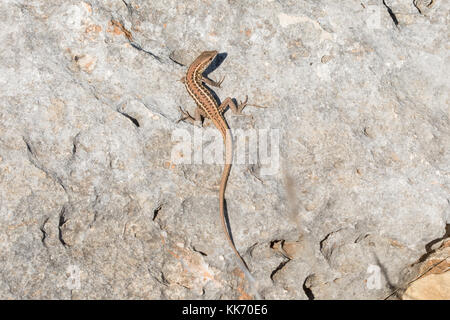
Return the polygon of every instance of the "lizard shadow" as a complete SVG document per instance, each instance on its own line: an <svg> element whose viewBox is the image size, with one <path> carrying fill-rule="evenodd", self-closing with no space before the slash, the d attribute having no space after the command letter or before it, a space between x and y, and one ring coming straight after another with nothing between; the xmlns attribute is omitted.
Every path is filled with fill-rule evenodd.
<svg viewBox="0 0 450 320"><path fill-rule="evenodd" d="M219 53L206 69L203 73L204 76L209 78L209 74L216 70L224 61L228 55L225 51L224 53ZM213 97L218 104L219 106L221 103L221 101L217 94L206 84L202 84L206 87ZM233 102L237 105L238 105L236 98L232 98Z"/></svg>
<svg viewBox="0 0 450 320"><path fill-rule="evenodd" d="M204 73L206 75L212 72L220 66L226 58L227 57L227 53L218 53L214 59L205 70Z"/></svg>

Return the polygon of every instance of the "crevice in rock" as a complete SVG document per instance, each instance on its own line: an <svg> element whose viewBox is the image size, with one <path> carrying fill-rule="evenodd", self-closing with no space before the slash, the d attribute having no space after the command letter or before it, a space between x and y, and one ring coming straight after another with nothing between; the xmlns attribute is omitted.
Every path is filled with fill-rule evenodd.
<svg viewBox="0 0 450 320"><path fill-rule="evenodd" d="M26 145L28 153L32 156L35 157L34 151L33 151L31 146L29 142L23 137L23 139Z"/></svg>
<svg viewBox="0 0 450 320"><path fill-rule="evenodd" d="M94 214L92 221L89 223L88 227L91 228L92 228L93 224L96 222L98 215L98 210L97 212L95 209Z"/></svg>
<svg viewBox="0 0 450 320"><path fill-rule="evenodd" d="M389 14L395 25L396 26L398 26L399 23L397 18L396 16L393 12L391 8L386 4L385 0L382 1L383 4L386 8Z"/></svg>
<svg viewBox="0 0 450 320"><path fill-rule="evenodd" d="M72 141L72 156L74 156L76 154L77 150L78 138L80 134L80 132L76 134Z"/></svg>
<svg viewBox="0 0 450 320"><path fill-rule="evenodd" d="M134 48L145 53L149 55L155 59L159 62L161 62L161 58L158 56L147 50L142 48L140 45L133 41L130 41L130 45Z"/></svg>
<svg viewBox="0 0 450 320"><path fill-rule="evenodd" d="M159 277L155 276L151 270L149 269L151 268L147 268L148 271L150 275L154 280L162 285L167 287L170 283L166 278L164 275L162 271L160 271L160 273Z"/></svg>
<svg viewBox="0 0 450 320"><path fill-rule="evenodd" d="M58 232L58 238L61 243L64 247L67 247L67 243L64 241L62 233L62 227L65 223L66 222L65 215L65 211L66 209L64 205L59 215Z"/></svg>
<svg viewBox="0 0 450 320"><path fill-rule="evenodd" d="M207 254L206 253L199 250L194 247L193 246L193 251L194 251L202 255L203 256L207 256Z"/></svg>
<svg viewBox="0 0 450 320"><path fill-rule="evenodd" d="M422 9L420 7L424 5L423 0L414 0L413 3L414 7L416 8L419 13L423 15ZM434 0L430 0L428 4L425 4L425 7L429 9L430 8L433 6L434 2Z"/></svg>
<svg viewBox="0 0 450 320"><path fill-rule="evenodd" d="M273 249L274 249L274 247L276 244L281 242L281 245L283 245L284 240L278 239L270 241L270 248Z"/></svg>
<svg viewBox="0 0 450 320"><path fill-rule="evenodd" d="M163 284L167 286L167 285L171 284L170 283L165 276L163 272L161 272L161 279Z"/></svg>
<svg viewBox="0 0 450 320"><path fill-rule="evenodd" d="M290 259L291 259L290 255L285 251L284 247L286 240L283 239L279 240L275 239L277 240L272 240L270 243L270 248L282 254L285 258Z"/></svg>
<svg viewBox="0 0 450 320"><path fill-rule="evenodd" d="M158 207L154 209L153 212L153 216L152 221L156 221L155 220L157 217L162 207L162 204L161 204L157 206Z"/></svg>
<svg viewBox="0 0 450 320"><path fill-rule="evenodd" d="M45 241L46 241L47 236L47 232L45 230L45 226L49 219L47 216L44 221L40 227L40 230L42 233L41 241L45 248L46 246L47 248L47 245Z"/></svg>
<svg viewBox="0 0 450 320"><path fill-rule="evenodd" d="M185 67L183 66L186 66L181 63L177 61L173 58L172 53L170 56L169 54L169 59L174 63L180 66Z"/></svg>
<svg viewBox="0 0 450 320"><path fill-rule="evenodd" d="M139 128L140 126L140 125L137 119L123 112L119 111L118 112L130 120L135 126Z"/></svg>
<svg viewBox="0 0 450 320"><path fill-rule="evenodd" d="M52 179L61 186L68 197L69 197L66 186L65 186L60 178L54 173L44 167L38 160L36 156L34 148L31 145L28 140L24 137L22 137L23 140L26 145L27 149L28 157L30 163L38 169L42 171L49 177Z"/></svg>
<svg viewBox="0 0 450 320"><path fill-rule="evenodd" d="M342 230L344 229L340 228L338 229L333 231L327 234L319 243L319 247L321 251L322 251L324 244L325 241L329 239L328 238L332 235L341 231Z"/></svg>
<svg viewBox="0 0 450 320"><path fill-rule="evenodd" d="M129 41L133 41L133 37L131 32L125 28L125 27L122 22L117 20L111 19L110 21L112 25L120 29L125 36Z"/></svg>
<svg viewBox="0 0 450 320"><path fill-rule="evenodd" d="M319 243L319 248L322 254L325 256L325 253L323 251L325 242L326 242L331 235L336 233L340 231L341 230L343 229L339 229L334 231L333 231L327 234Z"/></svg>
<svg viewBox="0 0 450 320"><path fill-rule="evenodd" d="M312 291L307 285L307 283L309 279L312 275L306 277L302 287L305 294L308 298L309 300L313 300L315 299L314 295Z"/></svg>
<svg viewBox="0 0 450 320"><path fill-rule="evenodd" d="M273 279L276 274L277 273L281 270L282 270L285 265L290 261L292 260L290 259L288 259L282 262L274 269L270 275L270 278L273 282Z"/></svg>
<svg viewBox="0 0 450 320"><path fill-rule="evenodd" d="M354 241L354 243L358 243L363 240L370 236L370 234L366 233L368 234L362 234L357 237Z"/></svg>
<svg viewBox="0 0 450 320"><path fill-rule="evenodd" d="M123 4L126 6L128 11L131 16L133 12L133 9L130 3L128 3L124 0L122 0Z"/></svg>
<svg viewBox="0 0 450 320"><path fill-rule="evenodd" d="M119 21L112 19L111 20L111 24L119 28L124 34L128 41L132 47L149 55L155 59L159 62L162 62L162 59L158 56L151 52L145 49L143 49L141 45L135 42L131 32L125 28L123 24ZM128 10L130 10L128 4L124 1L123 1L126 6L127 6Z"/></svg>
<svg viewBox="0 0 450 320"><path fill-rule="evenodd" d="M335 233L333 232L332 232L328 234L319 242L319 248L323 255L323 253L322 251L324 243L329 237L332 233Z"/></svg>
<svg viewBox="0 0 450 320"><path fill-rule="evenodd" d="M421 13L422 15L422 12L417 3L418 0L413 0L413 4L415 8L416 8L420 15Z"/></svg>
<svg viewBox="0 0 450 320"><path fill-rule="evenodd" d="M448 238L450 238L450 224L446 224L445 230L445 234L441 237L433 240L426 244L425 247L426 253L422 255L416 263L414 263L414 265L424 262L426 259L436 251L436 249L432 249L433 245L434 245L439 242Z"/></svg>
<svg viewBox="0 0 450 320"><path fill-rule="evenodd" d="M257 247L258 243L257 241L256 243L255 243L249 247L246 251L246 253L252 257L253 257L253 252L256 247Z"/></svg>

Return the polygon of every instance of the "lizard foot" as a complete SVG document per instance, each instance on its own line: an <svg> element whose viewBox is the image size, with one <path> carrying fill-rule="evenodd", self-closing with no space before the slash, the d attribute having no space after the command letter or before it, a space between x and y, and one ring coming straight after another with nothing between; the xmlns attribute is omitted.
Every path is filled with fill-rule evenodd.
<svg viewBox="0 0 450 320"><path fill-rule="evenodd" d="M242 114L243 109L246 107L248 101L248 97L246 94L246 98L245 101L240 101L239 106L238 104L236 113L238 114Z"/></svg>
<svg viewBox="0 0 450 320"><path fill-rule="evenodd" d="M181 113L181 117L178 119L176 123L178 123L181 121L183 121L189 123L193 125L201 126L201 121L199 121L193 117L186 111L179 107L179 109Z"/></svg>
<svg viewBox="0 0 450 320"><path fill-rule="evenodd" d="M222 84L225 78L225 76L223 76L220 81L217 82L217 87L221 88L221 84Z"/></svg>

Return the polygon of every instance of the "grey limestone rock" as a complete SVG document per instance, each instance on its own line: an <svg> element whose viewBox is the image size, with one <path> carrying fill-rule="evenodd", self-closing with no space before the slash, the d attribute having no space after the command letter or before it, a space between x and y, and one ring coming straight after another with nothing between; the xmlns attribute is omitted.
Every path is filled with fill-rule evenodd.
<svg viewBox="0 0 450 320"><path fill-rule="evenodd" d="M223 165L192 161L195 152L217 145L207 139L193 147L193 155L175 151L183 137L215 131L208 120L201 129L179 121L179 105L192 112L195 106L180 80L192 60L203 50L219 50L222 63L209 75L213 80L226 76L221 88L213 88L219 99L230 97L264 107L247 106L243 115L224 114L235 136L258 133L257 143L248 142L247 158L233 165L225 196L233 238L258 283L260 296L269 299L382 299L409 280L409 268L443 239L450 219L449 21L447 1L330 1L241 1L39 0L5 0L0 5L0 299L250 299L253 295L225 238L219 218L218 185ZM279 136L270 142L270 164L264 163L260 155L251 161L250 147L264 147L263 128Z"/></svg>

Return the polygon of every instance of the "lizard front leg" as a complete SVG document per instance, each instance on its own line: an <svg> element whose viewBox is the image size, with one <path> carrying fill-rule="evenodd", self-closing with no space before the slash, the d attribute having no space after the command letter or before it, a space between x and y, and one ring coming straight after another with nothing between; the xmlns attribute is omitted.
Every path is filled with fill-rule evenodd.
<svg viewBox="0 0 450 320"><path fill-rule="evenodd" d="M220 88L222 82L224 81L225 77L224 75L221 80L216 82L217 81L214 81L204 76L202 76L202 82L203 82L209 85L214 87L218 87Z"/></svg>
<svg viewBox="0 0 450 320"><path fill-rule="evenodd" d="M225 76L224 75L220 81L215 81L208 78L204 76L202 76L202 82L203 82L211 86L216 87L220 87L225 78ZM184 85L186 82L186 78L184 75L179 81L183 83Z"/></svg>

